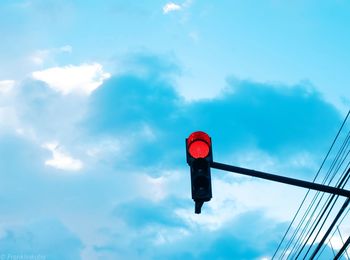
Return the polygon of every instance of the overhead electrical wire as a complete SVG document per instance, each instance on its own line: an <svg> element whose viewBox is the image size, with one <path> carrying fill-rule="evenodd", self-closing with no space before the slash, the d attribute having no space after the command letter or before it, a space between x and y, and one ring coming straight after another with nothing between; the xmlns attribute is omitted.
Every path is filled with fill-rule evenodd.
<svg viewBox="0 0 350 260"><path fill-rule="evenodd" d="M303 246L299 246L297 250L298 253L296 257L297 259L301 253L314 233L317 227L321 221L325 214L327 214L317 233L307 251L304 257L305 260L305 258L309 252L317 237L325 223L336 203L339 196L337 196L333 194L334 195L329 195L328 199L322 207L319 213L314 221L313 227L310 227L307 238L302 245ZM345 170L338 181L336 185L337 188L341 188L345 185L349 178L349 171ZM337 173L342 165L349 154L350 150L349 150L346 155L338 166L336 170ZM312 219L313 215L308 219ZM346 170L349 166L349 163L346 168ZM332 201L334 203L331 205Z"/></svg>
<svg viewBox="0 0 350 260"><path fill-rule="evenodd" d="M295 251L298 252L296 257L294 258L298 258L304 248L312 236L317 227L325 214L326 214L327 210L335 197L335 195L329 195L328 199L322 207L317 216L314 220L313 218L314 214L311 215L309 219L309 224L312 218L313 222L313 223L307 232L306 235L303 236L301 240L296 243L298 246ZM343 183L345 178L344 176L345 172L342 175L341 180L342 178L341 183ZM337 185L338 188L340 188L340 185L338 185L340 180L338 180ZM344 160L343 159L339 165L343 164ZM335 203L336 202L334 202L331 208L333 208ZM337 167L336 171L338 171L340 167ZM317 208L316 207L313 213L315 213ZM327 215L327 217L330 213L330 210ZM303 243L299 242L303 240ZM306 256L309 251L309 249L306 254Z"/></svg>
<svg viewBox="0 0 350 260"><path fill-rule="evenodd" d="M337 232L338 230L339 236L343 244L344 246L345 244L345 243L343 239L342 235L339 229L339 226L336 227ZM345 251L347 258L348 259L350 259L350 258L347 251Z"/></svg>
<svg viewBox="0 0 350 260"><path fill-rule="evenodd" d="M326 232L314 251L311 258L314 258L323 245L325 241L337 222L341 215L349 204L349 197L345 202L342 207L339 211L337 215L334 219L332 223ZM340 188L344 188L346 184L350 178L350 161L347 166L347 168L345 176L346 178L343 183L340 183L339 186ZM326 221L326 219L325 219L315 238L316 238L317 237ZM312 243L309 248L310 250L312 246L315 241L315 239L314 239L313 243ZM337 196L336 201L338 198Z"/></svg>
<svg viewBox="0 0 350 260"><path fill-rule="evenodd" d="M305 240L302 249L300 249L301 245L300 244L298 248L299 254L296 256L299 256L302 251L303 248L309 240L311 236L320 222L331 202L334 198L336 196L330 194L327 200L318 214L318 215L315 220L313 226L312 224L313 228L311 226L308 232L309 236L307 240ZM344 176L349 174L346 169L349 167L349 163L345 168L345 170L336 184L337 187L341 189L344 184L345 186L344 181L346 182L347 180L346 176ZM342 158L342 159L339 163L336 169L336 172L338 172L340 168L349 154L349 150ZM313 217L313 214L309 219L310 221ZM335 203L334 202L332 207L333 208ZM350 133L350 132L349 132L348 137ZM348 147L348 143L347 146L345 147ZM323 214L320 213L323 212Z"/></svg>
<svg viewBox="0 0 350 260"><path fill-rule="evenodd" d="M335 255L334 260L338 260L342 255L349 245L350 243L350 235L347 240L342 247L338 252L336 256Z"/></svg>
<svg viewBox="0 0 350 260"><path fill-rule="evenodd" d="M329 149L328 150L326 155L322 162L320 167L317 172L313 180L313 182L316 180L328 157L340 134L349 116L350 112L350 109L346 116L342 123L342 124L335 137ZM285 233L281 240L272 257L272 259L274 259L287 235L293 224L303 205L310 191L310 189L309 189L303 199L297 211L294 215L294 216Z"/></svg>
<svg viewBox="0 0 350 260"><path fill-rule="evenodd" d="M289 241L282 254L280 258L283 258L287 252L289 254L288 250L300 229L302 224L304 223L306 217L312 208L319 194L319 191L315 196L313 200L306 211L301 221L298 226L294 232L292 237ZM349 111L340 128L326 156L321 165L321 166L314 179L315 180L319 174L320 170L321 170L333 147L348 118L350 111ZM326 178L327 179L330 173L334 166L336 161L340 154L339 152L335 160L334 160L330 170L327 175ZM305 231L303 229L302 233L297 240L298 241ZM292 247L292 252L297 244L297 243ZM308 196L309 190L308 192L304 198L304 202L305 201L307 194ZM298 212L298 210L295 216L295 218ZM307 227L306 225L304 229ZM302 204L300 207L301 208Z"/></svg>
<svg viewBox="0 0 350 260"><path fill-rule="evenodd" d="M337 229L339 229L339 227L343 222L346 217L349 213L350 211L350 207L349 207L337 226ZM317 256L317 260L322 254L326 247L326 243L325 242L322 246L321 253L320 251L318 258ZM328 243L330 243L335 234L337 230L334 230L331 236L328 240Z"/></svg>
<svg viewBox="0 0 350 260"><path fill-rule="evenodd" d="M324 235L322 239L318 244L311 257L312 260L316 255L320 249L322 245L327 238L330 232L331 232L338 220L341 216L345 210L348 205L349 205L350 199L348 198L344 203L334 219L332 223L325 234ZM305 255L306 256L311 249L315 241L322 229L326 222L327 218L328 218L330 213L334 207L339 197L340 196L334 196L333 194L332 199L335 198L335 200L322 224L312 242L308 250ZM348 169L344 177L345 177L344 183L340 183L338 186L339 188L343 188L349 179L350 175L350 167ZM349 166L349 164L348 163L348 168ZM329 204L326 205L329 206Z"/></svg>
<svg viewBox="0 0 350 260"><path fill-rule="evenodd" d="M272 258L273 260L276 256L288 234L300 211L301 211L302 207L306 200L306 199L310 192L310 190L308 190L294 216L286 231L279 244L275 251L273 256ZM322 169L332 150L345 124L348 119L350 113L350 109L345 118L342 123L342 124L335 137L325 157L322 162L320 167L316 174L316 175L313 180L314 183ZM285 250L283 250L282 257L283 259L283 257L287 251L290 245L289 241L287 246ZM309 212L311 208L309 207L307 211L308 212ZM300 226L299 224L297 229L300 229L301 224ZM295 238L295 232L292 237ZM304 216L303 219L305 219ZM308 214L304 215L305 216Z"/></svg>
<svg viewBox="0 0 350 260"><path fill-rule="evenodd" d="M293 255L289 253L292 253L289 251L288 250L295 237L295 236L298 232L301 226L305 220L305 218L308 214L313 205L314 205L315 201L319 194L316 194L315 198L314 196L314 199L308 209L305 213L303 218L299 224L297 229L293 235L291 240L289 242L283 253L281 258L288 252L288 255L290 256ZM294 250L296 245L298 245L299 241L300 240L304 238L304 234L307 227L308 227L309 223L307 223L304 227L303 231L302 232L299 236L293 247L292 251ZM336 162L339 158L339 155L342 153L338 153L336 160L334 160L333 164L330 170L331 170L332 170ZM340 130L342 129L344 125L346 120L344 120L343 124ZM326 179L328 178L329 174L332 171L329 171L329 172L326 177ZM317 206L316 206L314 211L314 213L317 208ZM341 147L344 148L344 145ZM310 217L309 220L310 222ZM338 133L340 133L339 131Z"/></svg>
<svg viewBox="0 0 350 260"><path fill-rule="evenodd" d="M317 211L317 209L322 201L322 200L326 193L317 192L314 197L298 226L299 228L296 229L288 245L282 254L282 258L286 253L295 238L296 234L299 232L300 228L304 222L310 211L314 206L319 195L321 194L321 198L318 201L314 209L303 228L297 239L291 249L288 253L287 259L292 256L294 251L298 251L300 249L301 243L307 236L312 228L311 226L308 233L307 231L313 217ZM337 163L343 152L348 143L350 135L349 131L347 138L346 138L332 163L330 168L327 173L322 183L325 184L335 167L336 169L328 182L328 186L332 182L344 160L341 160L341 163L338 164L338 167L336 167ZM323 208L319 211L321 212Z"/></svg>

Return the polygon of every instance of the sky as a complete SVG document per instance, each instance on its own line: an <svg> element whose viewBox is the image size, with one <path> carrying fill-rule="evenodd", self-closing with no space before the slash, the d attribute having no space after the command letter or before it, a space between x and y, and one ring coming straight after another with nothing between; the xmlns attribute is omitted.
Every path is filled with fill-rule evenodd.
<svg viewBox="0 0 350 260"><path fill-rule="evenodd" d="M186 163L185 140L192 131L203 130L211 136L215 161L312 181L349 108L350 28L350 2L345 0L329 1L322 0L210 1L206 0L162 1L0 0L0 167L0 259L28 258L49 259L270 259L305 193L303 189L223 172L212 170L213 200L204 204L201 215L195 214L191 196L189 167Z"/></svg>

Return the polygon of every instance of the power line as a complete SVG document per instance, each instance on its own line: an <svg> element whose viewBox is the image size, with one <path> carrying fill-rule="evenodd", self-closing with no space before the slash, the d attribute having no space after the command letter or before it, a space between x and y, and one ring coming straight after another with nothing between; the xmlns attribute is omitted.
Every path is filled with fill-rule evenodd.
<svg viewBox="0 0 350 260"><path fill-rule="evenodd" d="M316 174L313 181L315 181L324 165L329 156L329 155L335 144L350 114L350 110L349 110L344 120L343 121L341 126L336 135L325 157L322 162L320 167ZM294 222L302 207L305 202L310 190L308 190L297 211L294 216L285 233L283 237L275 251L273 256L272 259L277 255L277 253L281 247ZM286 250L283 251L283 258L285 251L286 253L290 245L290 243L287 244L289 244L286 249ZM294 232L293 237L295 237L296 232L295 234ZM298 225L298 230L300 227L300 225Z"/></svg>
<svg viewBox="0 0 350 260"><path fill-rule="evenodd" d="M338 231L340 238L344 246L344 244L345 244L341 233L339 229L339 226L337 226L336 230ZM349 256L347 251L345 251L347 258L348 260L349 258Z"/></svg>
<svg viewBox="0 0 350 260"><path fill-rule="evenodd" d="M348 205L349 205L350 199L348 198L344 203L337 215L334 219L332 223L324 235L322 239L318 244L311 257L312 260L316 255L320 249L330 233L341 216L345 210ZM349 180L350 174L349 176L350 170L350 168L349 168L346 173L347 180L345 181L344 185L339 185L340 187L344 187L345 183ZM321 229L325 223L327 216L323 223L316 236L314 237L316 238L320 232ZM332 207L329 212L331 212L332 208L334 207L335 203L338 198L337 197ZM308 253L312 246L315 240L314 238L314 240L310 246L308 252L306 253Z"/></svg>
<svg viewBox="0 0 350 260"><path fill-rule="evenodd" d="M294 245L289 253L288 259L292 255L295 250L297 253L302 245L300 242L303 241L310 233L309 239L312 233L312 226L316 227L318 225L312 225L309 230L309 226L322 200L325 195L326 194L322 193L321 197L318 201L314 209L303 228L297 239L294 243ZM347 155L344 157L340 155L342 155L343 152L348 143L350 135L349 131L347 138L346 138L332 163L330 168L327 173L323 181L324 184L329 177L334 168L337 165L336 170L335 170L328 183L329 185L336 175L340 167L343 163ZM301 226L304 222L307 216L312 208L315 204L317 199L320 194L321 193L317 192L314 197L312 201L304 215L303 218L299 224L294 236L290 242L289 245L292 243ZM325 206L323 206L316 218L317 219L320 215ZM340 157L343 159L337 164Z"/></svg>
<svg viewBox="0 0 350 260"><path fill-rule="evenodd" d="M314 205L319 195L319 192L317 192L312 201L301 220L291 239L288 244L283 253L282 257L284 256L288 249L290 247L299 231L307 216ZM308 227L313 216L314 215L319 204L324 195L323 193L321 197L321 198L317 204L312 214L305 225L301 233L295 243L289 255L293 252L296 246L304 235L305 232ZM349 112L343 122L325 158L321 165L320 169L319 170L316 175L315 180L319 173L329 155L345 124L348 118L350 111L349 109ZM323 182L324 184L326 180L327 180L337 161L343 149L344 145L344 142L342 148L338 153L335 160L333 162ZM305 197L305 199L308 194L308 192Z"/></svg>
<svg viewBox="0 0 350 260"><path fill-rule="evenodd" d="M338 260L342 255L343 253L346 249L350 243L350 235L345 243L334 258L334 260Z"/></svg>
<svg viewBox="0 0 350 260"><path fill-rule="evenodd" d="M332 223L325 234L322 239L317 246L317 247L311 256L310 259L314 259L316 255L320 249L330 233L345 210L349 204L350 200L350 199L347 199L344 203L340 210L334 219ZM309 249L305 256L305 258L309 251ZM313 245L310 245L310 249L311 247ZM314 241L313 242L314 244Z"/></svg>
<svg viewBox="0 0 350 260"><path fill-rule="evenodd" d="M334 227L338 220L341 216L345 210L345 208L349 205L350 199L347 199L339 211L337 215L334 219L332 223L325 234L324 235L322 239L318 244L316 248L311 257L311 259L313 259L321 248L323 244L326 240L328 236ZM346 173L346 177L347 179L343 185L342 186L340 182L340 188L341 186L344 187L345 183L349 180L350 174L349 176L350 170L350 168L349 168ZM317 235L320 233L321 229L325 223L327 216L320 229L317 234ZM337 201L335 201L330 211L329 212L331 211L335 203ZM314 240L311 245L309 249L309 251L311 247L315 240Z"/></svg>
<svg viewBox="0 0 350 260"><path fill-rule="evenodd" d="M344 215L343 218L342 218L337 226L337 228L341 225L345 218L349 213L350 211L350 206L347 211ZM322 255L323 252L326 247L326 246L325 242L322 246L322 249L319 255ZM328 240L329 244L331 241L331 240L335 234L336 232L336 231L335 229L332 235Z"/></svg>
<svg viewBox="0 0 350 260"><path fill-rule="evenodd" d="M316 219L318 219L318 220L314 226L314 228L309 230L309 235L308 239L304 242L302 249L300 250L298 255L299 255L304 247L311 237L313 233L323 217L330 205L333 199L336 198L321 226L309 248L307 251L305 256L307 255L316 239L321 230L325 223L331 211L334 207L338 197L332 196L328 198L326 202L320 211ZM343 188L348 180L350 176L349 175L349 169L350 161L345 168L345 169L339 180L337 181L336 186L340 188ZM342 159L338 165L336 172L339 171L339 170L341 166L344 162L349 154L350 149Z"/></svg>
<svg viewBox="0 0 350 260"><path fill-rule="evenodd" d="M309 252L317 237L321 231L326 221L335 205L338 198L338 196L332 195L328 199L326 203L322 208L316 219L318 219L313 228L308 231L309 235L307 239L303 244L296 257L296 258L301 254L307 243L308 242L315 231L317 227L328 210L327 214L317 233L307 251L304 257L305 260L305 258ZM339 182L338 180L337 187L339 188L343 188L350 176L349 175L350 170L343 172L343 173ZM339 166L336 171L338 171L341 165L345 160L350 151L350 149L346 156L339 165ZM333 200L334 200L332 206L330 206ZM350 163L350 161L347 166L348 167ZM329 206L330 208L328 211Z"/></svg>

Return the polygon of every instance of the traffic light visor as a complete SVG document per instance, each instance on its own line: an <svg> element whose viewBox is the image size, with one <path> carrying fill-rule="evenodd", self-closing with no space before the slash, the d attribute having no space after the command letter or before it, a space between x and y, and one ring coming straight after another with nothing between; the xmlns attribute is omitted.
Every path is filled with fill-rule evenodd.
<svg viewBox="0 0 350 260"><path fill-rule="evenodd" d="M188 137L187 142L188 151L190 155L194 158L198 159L199 158L204 158L208 156L210 151L210 147L211 141L209 136L205 133L201 131L196 131L198 132L194 132Z"/></svg>

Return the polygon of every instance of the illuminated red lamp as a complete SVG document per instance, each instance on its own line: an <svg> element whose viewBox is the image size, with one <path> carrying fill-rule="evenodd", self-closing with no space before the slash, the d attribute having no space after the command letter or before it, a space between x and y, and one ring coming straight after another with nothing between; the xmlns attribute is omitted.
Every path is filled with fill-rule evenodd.
<svg viewBox="0 0 350 260"><path fill-rule="evenodd" d="M195 213L200 214L203 203L211 200L212 196L211 179L211 175L210 166L213 161L212 154L212 150L211 139L207 133L200 131L196 131L189 135L189 136L186 140L186 156L187 162L190 167L191 181L191 186L192 198L195 203Z"/></svg>
<svg viewBox="0 0 350 260"><path fill-rule="evenodd" d="M188 151L191 156L196 159L201 158L205 158L210 154L211 140L209 136L209 135L204 132L200 131L195 131L197 132L193 132L188 138L187 141L187 145Z"/></svg>

